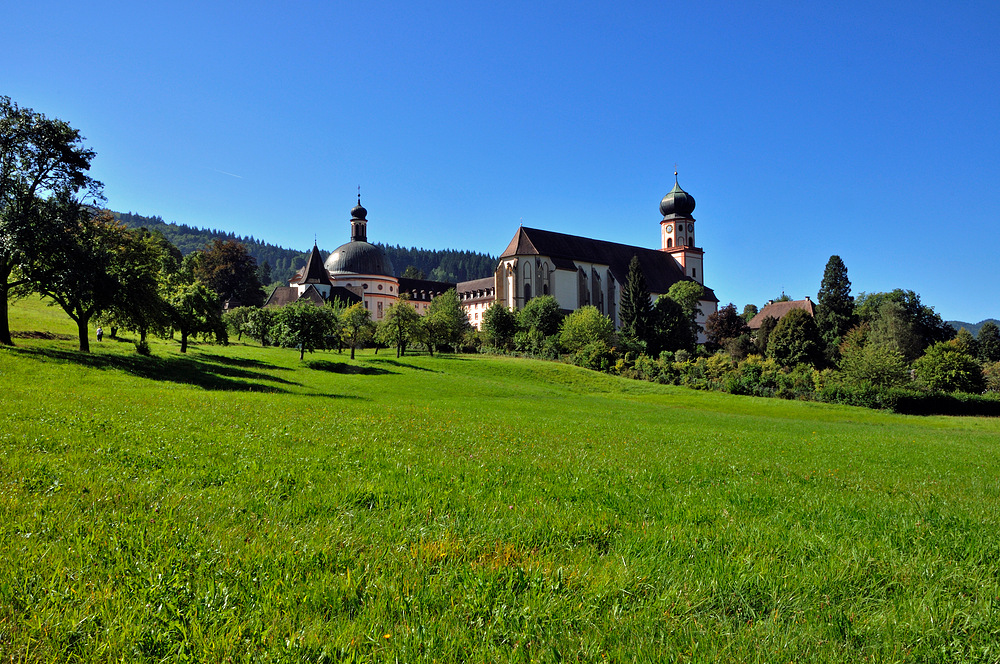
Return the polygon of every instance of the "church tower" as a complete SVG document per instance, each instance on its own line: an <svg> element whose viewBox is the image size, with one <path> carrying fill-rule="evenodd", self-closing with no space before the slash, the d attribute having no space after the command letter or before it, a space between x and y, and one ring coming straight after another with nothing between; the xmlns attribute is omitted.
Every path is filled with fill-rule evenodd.
<svg viewBox="0 0 1000 664"><path fill-rule="evenodd" d="M704 285L703 262L703 250L695 245L695 219L691 216L695 206L695 198L680 188L675 171L675 185L671 191L662 198L660 205L660 211L663 216L661 222L661 250L670 254L684 270L685 275Z"/></svg>

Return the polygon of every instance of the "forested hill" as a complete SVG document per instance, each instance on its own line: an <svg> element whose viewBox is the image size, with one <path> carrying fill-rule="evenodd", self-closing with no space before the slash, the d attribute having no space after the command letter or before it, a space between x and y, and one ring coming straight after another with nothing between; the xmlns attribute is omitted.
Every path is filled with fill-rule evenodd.
<svg viewBox="0 0 1000 664"><path fill-rule="evenodd" d="M963 327L965 327L973 336L978 335L979 329L987 322L992 322L1000 327L1000 320L991 318L983 320L976 324L960 321L947 321L947 323L957 331Z"/></svg>
<svg viewBox="0 0 1000 664"><path fill-rule="evenodd" d="M259 266L270 265L271 281L285 282L307 261L308 253L262 242L254 238L214 229L200 229L184 224L168 223L158 216L148 217L132 213L119 213L115 214L127 227L142 227L160 232L186 255L194 251L200 250L215 240L233 240L244 244ZM426 278L437 281L457 282L487 277L494 273L498 259L490 255L470 251L417 249L379 244L391 259L397 276L401 276L408 267L412 267ZM325 257L331 250L320 250Z"/></svg>

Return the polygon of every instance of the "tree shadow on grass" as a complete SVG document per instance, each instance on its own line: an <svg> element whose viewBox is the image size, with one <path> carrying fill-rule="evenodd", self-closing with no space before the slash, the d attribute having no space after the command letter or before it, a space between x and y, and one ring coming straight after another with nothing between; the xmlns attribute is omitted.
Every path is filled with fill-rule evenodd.
<svg viewBox="0 0 1000 664"><path fill-rule="evenodd" d="M433 373L442 373L439 371L435 371L435 370L408 364L393 359L371 358L367 361L387 364L396 367Z"/></svg>
<svg viewBox="0 0 1000 664"><path fill-rule="evenodd" d="M235 358L214 354L202 353L201 357L209 361L222 364L247 368L251 368L277 370L287 371L291 368L278 366L273 364L252 359L244 358Z"/></svg>
<svg viewBox="0 0 1000 664"><path fill-rule="evenodd" d="M381 368L350 364L343 362L334 362L326 360L314 360L306 362L306 366L311 369L349 375L379 375L394 374L398 373Z"/></svg>
<svg viewBox="0 0 1000 664"><path fill-rule="evenodd" d="M115 369L146 379L192 385L208 390L242 391L255 392L282 393L287 391L275 385L264 385L250 381L255 380L288 385L300 384L263 373L211 363L188 357L164 357L133 355L109 355L40 348L17 348L11 350L26 357L47 358L102 370Z"/></svg>

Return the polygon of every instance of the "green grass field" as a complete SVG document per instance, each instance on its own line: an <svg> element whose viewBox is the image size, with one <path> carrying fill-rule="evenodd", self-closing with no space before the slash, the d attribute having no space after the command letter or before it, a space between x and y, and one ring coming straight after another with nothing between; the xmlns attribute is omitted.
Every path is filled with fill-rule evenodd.
<svg viewBox="0 0 1000 664"><path fill-rule="evenodd" d="M89 355L77 353L75 340L28 338L0 355L0 661L469 661L1000 662L1000 422L991 419L902 416L855 408L705 393L620 379L557 363L470 356L406 357L317 353L300 362L296 351L241 345L196 345L183 357L176 342L152 340L153 357L140 357L131 343L105 340ZM73 334L74 327L51 309L29 300L12 306L12 330Z"/></svg>

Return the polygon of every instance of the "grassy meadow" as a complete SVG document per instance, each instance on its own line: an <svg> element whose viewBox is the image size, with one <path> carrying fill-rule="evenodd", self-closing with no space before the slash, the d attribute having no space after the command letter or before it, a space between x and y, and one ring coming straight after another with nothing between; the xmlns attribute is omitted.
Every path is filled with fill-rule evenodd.
<svg viewBox="0 0 1000 664"><path fill-rule="evenodd" d="M297 351L244 345L195 345L182 357L178 342L151 340L153 357L139 357L131 343L104 339L89 355L77 353L73 323L34 299L12 305L12 330L56 333L23 335L0 352L0 662L99 661L469 661L1000 662L1000 422L992 419L903 416L856 408L725 395L620 379L561 364L509 358L416 355L316 353L299 362Z"/></svg>

